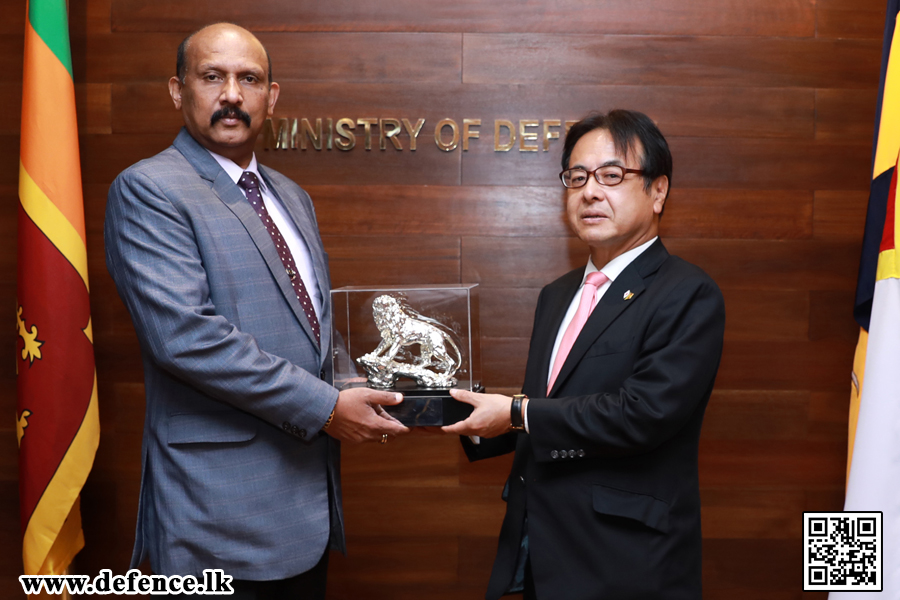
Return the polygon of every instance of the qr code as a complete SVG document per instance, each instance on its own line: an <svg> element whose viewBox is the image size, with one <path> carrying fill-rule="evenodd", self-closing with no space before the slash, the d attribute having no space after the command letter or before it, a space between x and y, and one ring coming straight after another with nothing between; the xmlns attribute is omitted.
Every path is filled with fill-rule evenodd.
<svg viewBox="0 0 900 600"><path fill-rule="evenodd" d="M882 512L804 512L803 532L804 542L804 591L882 591Z"/></svg>

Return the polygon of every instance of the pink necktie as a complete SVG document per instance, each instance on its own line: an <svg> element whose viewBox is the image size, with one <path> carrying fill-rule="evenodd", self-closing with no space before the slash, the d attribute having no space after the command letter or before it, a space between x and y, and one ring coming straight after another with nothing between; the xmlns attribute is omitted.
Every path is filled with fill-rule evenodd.
<svg viewBox="0 0 900 600"><path fill-rule="evenodd" d="M548 395L575 341L591 313L594 305L594 298L599 287L609 280L602 272L596 271L588 275L584 284L579 305L575 314L564 334L559 347L553 367L547 390Z"/></svg>

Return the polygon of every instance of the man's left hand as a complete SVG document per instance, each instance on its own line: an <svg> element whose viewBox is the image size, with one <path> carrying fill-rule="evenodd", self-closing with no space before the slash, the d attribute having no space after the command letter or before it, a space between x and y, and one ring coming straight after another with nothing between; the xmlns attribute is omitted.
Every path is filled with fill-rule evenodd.
<svg viewBox="0 0 900 600"><path fill-rule="evenodd" d="M510 428L510 411L512 398L497 394L488 394L476 393L458 389L451 389L450 394L456 400L470 404L474 406L474 411L467 419L441 428L444 432L469 436L479 436L487 438L495 437L508 432Z"/></svg>

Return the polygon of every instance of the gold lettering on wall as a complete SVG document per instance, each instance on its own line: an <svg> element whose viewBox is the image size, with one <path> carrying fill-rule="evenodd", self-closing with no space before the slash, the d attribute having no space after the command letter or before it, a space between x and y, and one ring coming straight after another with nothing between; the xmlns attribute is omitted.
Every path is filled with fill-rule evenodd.
<svg viewBox="0 0 900 600"><path fill-rule="evenodd" d="M434 136L435 142L442 151L449 152L453 150L458 146L459 140L459 128L457 124L453 119L445 118L438 122L435 128ZM445 127L451 127L452 137L450 143L444 142L442 135Z"/></svg>
<svg viewBox="0 0 900 600"><path fill-rule="evenodd" d="M290 120L286 118L282 118L278 120L278 132L276 133L273 126L272 119L267 119L264 128L264 143L266 148L280 149L285 150L289 148L296 148L296 143L297 119Z"/></svg>
<svg viewBox="0 0 900 600"><path fill-rule="evenodd" d="M494 134L494 151L507 152L514 146L516 139L516 134L513 123L511 121L503 119L495 119ZM505 128L508 132L508 141L501 143L501 128Z"/></svg>
<svg viewBox="0 0 900 600"><path fill-rule="evenodd" d="M351 130L355 128L355 124L353 120L348 118L342 118L337 121L336 127L336 131L340 139L335 139L335 144L339 150L348 151L354 148L356 144L356 136Z"/></svg>
<svg viewBox="0 0 900 600"><path fill-rule="evenodd" d="M554 127L560 127L561 123L560 119L548 119L543 121L543 151L547 152L549 149L551 139L559 139L559 131L550 131L549 128Z"/></svg>
<svg viewBox="0 0 900 600"><path fill-rule="evenodd" d="M301 123L300 146L302 150L307 150L307 139L311 142L313 146L316 150L322 150L322 119L318 117L315 121L315 131L311 126L309 120L306 118L302 118Z"/></svg>
<svg viewBox="0 0 900 600"><path fill-rule="evenodd" d="M470 128L482 125L481 124L481 119L463 119L463 151L468 151L469 147L469 139L473 138L475 139L479 138L480 132Z"/></svg>
<svg viewBox="0 0 900 600"><path fill-rule="evenodd" d="M385 118L379 120L380 143L379 144L381 150L386 150L386 140L389 139L396 150L403 150L402 145L397 136L401 131L400 121L393 118Z"/></svg>
<svg viewBox="0 0 900 600"><path fill-rule="evenodd" d="M418 119L415 126L413 127L408 119L404 118L402 120L403 126L410 138L410 151L416 151L416 143L417 137L425 123L425 119L423 118Z"/></svg>
<svg viewBox="0 0 900 600"><path fill-rule="evenodd" d="M372 147L371 141L372 135L371 126L378 123L379 119L375 118L359 118L356 123L364 127L365 137L365 142L364 144L365 150L370 151Z"/></svg>
<svg viewBox="0 0 900 600"><path fill-rule="evenodd" d="M419 117L413 125L409 118L381 117L340 118L336 121L331 117L303 118L266 119L263 129L263 150L297 150L302 150L331 151L335 145L340 151L351 151L357 144L357 129L361 128L364 150L371 151L377 127L378 149L385 151L389 144L397 151L404 151L403 136L409 138L409 151L417 151L417 140L427 120ZM556 119L494 119L493 150L497 152L508 152L518 145L518 152L549 152L552 141L560 139L576 121ZM462 144L462 152L468 152L471 144L491 144L490 140L481 143L482 118L463 118L461 131L457 120L448 117L437 122L434 129L434 141L438 149L444 152L453 152ZM485 137L491 136L488 130ZM564 127L564 133L558 130Z"/></svg>
<svg viewBox="0 0 900 600"><path fill-rule="evenodd" d="M537 141L539 133L526 131L530 126L535 128L539 126L539 120L526 119L526 120L519 120L519 150L523 152L537 152L539 148L536 143L533 145L526 142L530 141Z"/></svg>

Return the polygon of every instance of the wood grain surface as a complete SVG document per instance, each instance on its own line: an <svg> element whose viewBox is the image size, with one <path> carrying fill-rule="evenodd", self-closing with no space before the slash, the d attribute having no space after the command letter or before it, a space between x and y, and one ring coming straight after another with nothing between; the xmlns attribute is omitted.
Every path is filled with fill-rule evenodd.
<svg viewBox="0 0 900 600"><path fill-rule="evenodd" d="M527 1L284 1L195 3L176 0L90 0L71 4L71 38L79 120L102 433L97 459L82 499L86 545L72 567L77 573L126 572L136 517L144 406L141 358L131 321L105 269L102 229L108 185L122 169L169 146L182 122L165 89L181 37L204 23L225 19L253 28L270 51L282 92L274 119L350 119L356 124L353 150L257 148L259 160L293 178L311 193L336 286L370 284L479 283L483 374L488 391L512 394L521 386L537 295L543 285L585 262L588 249L566 228L558 176L563 133L532 151L495 151L494 121L527 122L526 132L564 132L564 123L596 110L631 107L650 114L670 141L675 163L671 194L660 230L669 250L704 268L722 287L727 307L725 354L702 434L700 460L704 549L704 598L718 600L824 598L801 592L801 515L808 510L840 510L843 498L849 375L857 331L851 313L867 198L884 13L882 0ZM349 554L331 559L329 599L461 600L483 598L504 508L500 495L512 457L469 464L455 439L419 433L383 446L344 447L343 476ZM0 297L11 312L15 302L15 243L24 12L21 5L0 23L0 198ZM13 421L0 422L0 597L21 599L16 450ZM361 119L425 119L414 153L406 131L382 149L376 124L368 151ZM479 137L446 153L435 144L434 130L440 119L480 119ZM16 405L13 362L0 369L0 402L8 416ZM14 347L12 326L3 329L7 348Z"/></svg>

